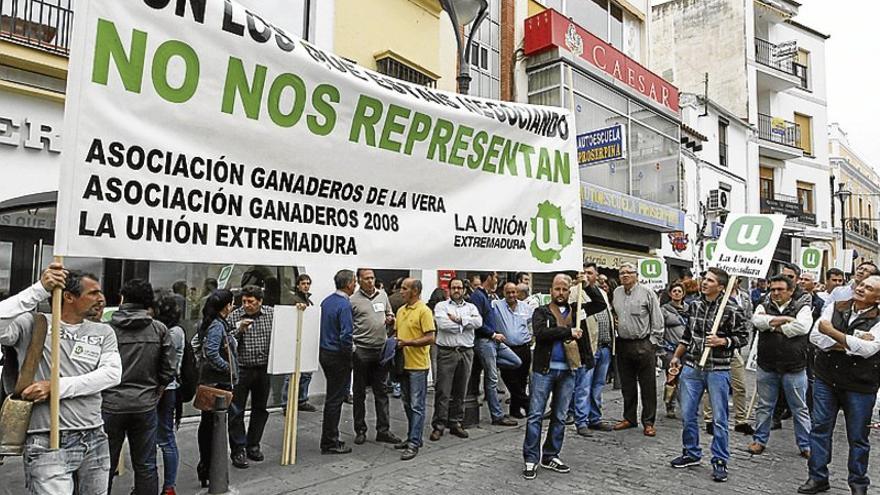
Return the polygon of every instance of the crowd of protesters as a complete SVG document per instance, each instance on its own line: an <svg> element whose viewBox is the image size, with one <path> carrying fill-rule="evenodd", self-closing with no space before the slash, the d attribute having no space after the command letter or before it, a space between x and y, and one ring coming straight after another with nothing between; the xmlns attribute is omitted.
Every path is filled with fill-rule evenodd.
<svg viewBox="0 0 880 495"><path fill-rule="evenodd" d="M520 273L499 287L498 272L473 273L468 279L454 278L424 301L420 279L397 279L387 295L372 269L340 270L334 278L335 291L321 299L319 359L326 383L320 453L345 455L353 450L339 438L343 402L353 401L355 446L367 442L366 389L373 390L375 441L393 444L404 461L417 457L427 427L434 443L447 434L467 440L464 418L468 384L476 363L482 374L482 395L494 426L513 427L525 419L522 477L534 480L539 468L560 473L571 472L560 456L567 424L583 436L640 428L644 437L655 437L658 397L668 417L682 420L682 452L670 462L672 468L687 468L702 463L700 415L711 438L712 480L727 481L730 458L729 399L734 398L734 431L751 436L747 451L759 456L768 448L770 432L791 417L798 451L808 462L808 479L797 490L808 494L828 491L832 436L839 409L845 413L849 455L847 482L854 495L867 492L868 433L880 380L880 273L872 262L859 264L848 284L842 271L829 269L822 284L793 265L784 265L779 273L724 298L730 275L713 267L696 279L688 275L657 294L639 283L636 266L624 262L619 268L620 282L599 273L597 265L588 262L581 272L555 275L546 305L530 294L530 274ZM33 366L34 379L16 393L35 404L23 455L27 489L36 494L106 493L111 486L124 440L128 438L136 494L175 493L179 457L175 439L182 400L191 400L183 368L187 351L195 356L197 384L232 392L228 412L229 459L238 469L264 460L261 441L269 413L270 378L267 367L274 313L260 285L244 285L237 293L206 284L205 294L195 299L185 284L157 297L149 281L130 279L121 289L122 303L108 316L98 277L52 264L31 288L0 302L0 344L16 349L20 367ZM34 310L57 288L62 288L60 414L61 449L49 450L49 344L28 364L28 347L45 339L47 316ZM213 455L216 414L203 410L198 430L198 478L206 487ZM603 421L601 394L615 361L624 403L622 420ZM754 347L756 357L756 422L750 425L746 403L744 359ZM291 292L291 302L307 312L313 305L310 276L301 274ZM389 397L399 392L408 425L400 438L391 430ZM298 409L315 412L307 396L312 374L300 374ZM199 319L193 338L187 343L181 321L198 307ZM434 383L434 417L427 418L429 373ZM657 363L665 372L665 387L657 394ZM498 381L510 395L506 414ZM157 466L157 449L163 456L161 484ZM251 405L246 426L244 410ZM544 419L550 426L542 436Z"/></svg>

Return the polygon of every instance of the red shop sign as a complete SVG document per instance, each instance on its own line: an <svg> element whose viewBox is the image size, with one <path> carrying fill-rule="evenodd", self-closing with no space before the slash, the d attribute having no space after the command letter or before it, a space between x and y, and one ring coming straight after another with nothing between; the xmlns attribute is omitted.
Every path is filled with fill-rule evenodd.
<svg viewBox="0 0 880 495"><path fill-rule="evenodd" d="M528 56L556 47L565 49L631 87L637 92L678 114L680 109L678 89L637 62L629 58L617 49L592 34L553 9L548 9L525 20L524 53Z"/></svg>

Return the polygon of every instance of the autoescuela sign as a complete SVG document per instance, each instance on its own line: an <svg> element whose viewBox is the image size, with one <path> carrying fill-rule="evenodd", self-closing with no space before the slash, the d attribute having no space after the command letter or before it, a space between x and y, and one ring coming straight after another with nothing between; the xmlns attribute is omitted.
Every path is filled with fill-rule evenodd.
<svg viewBox="0 0 880 495"><path fill-rule="evenodd" d="M580 267L581 226L573 115L565 109L494 101L448 93L408 83L375 73L286 33L270 21L232 1L79 0L71 52L62 171L55 247L58 255L242 264L277 264L326 262L329 256L346 266L381 266L389 268L430 268L550 271ZM479 203L472 199L490 189L499 200Z"/></svg>
<svg viewBox="0 0 880 495"><path fill-rule="evenodd" d="M626 140L625 131L623 125L618 124L616 125L582 134L577 136L577 143L578 163L582 166L586 166L613 160L622 159L626 157Z"/></svg>

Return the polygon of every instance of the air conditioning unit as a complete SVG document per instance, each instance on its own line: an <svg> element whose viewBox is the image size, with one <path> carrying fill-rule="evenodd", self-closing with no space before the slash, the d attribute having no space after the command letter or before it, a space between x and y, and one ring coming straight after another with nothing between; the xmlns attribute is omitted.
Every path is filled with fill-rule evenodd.
<svg viewBox="0 0 880 495"><path fill-rule="evenodd" d="M730 192L723 189L714 189L709 192L708 204L707 208L709 212L720 213L725 213L729 212L729 198Z"/></svg>

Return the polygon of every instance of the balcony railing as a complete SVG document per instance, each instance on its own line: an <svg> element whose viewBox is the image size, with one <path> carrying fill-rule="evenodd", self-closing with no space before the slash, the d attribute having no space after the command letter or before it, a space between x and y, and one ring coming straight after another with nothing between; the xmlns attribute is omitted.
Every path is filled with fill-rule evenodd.
<svg viewBox="0 0 880 495"><path fill-rule="evenodd" d="M792 147L802 149L800 127L798 124L764 114L758 114L759 137L765 140Z"/></svg>
<svg viewBox="0 0 880 495"><path fill-rule="evenodd" d="M797 51L797 47L786 46L785 48L788 53L780 55L780 46L759 38L755 38L756 50L756 61L760 64L797 77L800 81L800 87L807 90L809 86L808 67L795 61L795 55ZM794 53L790 53L793 49Z"/></svg>
<svg viewBox="0 0 880 495"><path fill-rule="evenodd" d="M875 219L852 218L848 218L844 221L848 232L851 232L871 240L878 242L878 229L871 224Z"/></svg>
<svg viewBox="0 0 880 495"><path fill-rule="evenodd" d="M0 0L0 39L22 44L67 57L69 51L73 21L73 0Z"/></svg>

